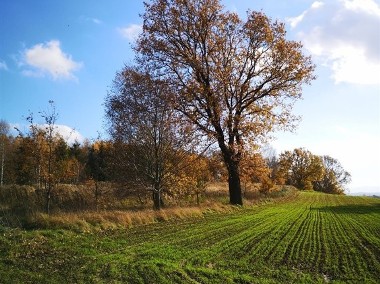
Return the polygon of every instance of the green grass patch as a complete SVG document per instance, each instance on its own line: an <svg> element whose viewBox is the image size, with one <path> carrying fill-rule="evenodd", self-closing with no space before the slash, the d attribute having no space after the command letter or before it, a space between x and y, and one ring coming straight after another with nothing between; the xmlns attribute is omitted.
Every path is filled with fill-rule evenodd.
<svg viewBox="0 0 380 284"><path fill-rule="evenodd" d="M329 195L311 192L301 192L298 196L278 201L223 213L204 214L202 218L169 219L168 221L134 226L129 228L114 227L80 233L69 229L50 229L28 230L0 228L0 283L7 283L377 283L380 278L380 200L373 198Z"/></svg>

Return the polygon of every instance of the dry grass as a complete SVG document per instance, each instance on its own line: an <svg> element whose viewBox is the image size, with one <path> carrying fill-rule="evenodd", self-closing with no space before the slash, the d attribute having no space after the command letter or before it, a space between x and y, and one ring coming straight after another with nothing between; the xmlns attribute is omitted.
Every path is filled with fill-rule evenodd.
<svg viewBox="0 0 380 284"><path fill-rule="evenodd" d="M51 215L44 214L43 204L44 199L43 192L29 186L10 186L0 188L0 225L16 227L35 228L58 228L69 229L83 232L88 231L110 229L155 223L156 222L194 218L200 218L209 213L224 213L234 211L240 207L228 205L228 183L213 183L208 186L205 192L201 196L201 203L197 206L194 198L190 196L187 200L183 199L175 200L167 200L165 208L158 211L152 210L151 200L146 199L144 204L138 203L136 196L132 195L118 199L112 186L108 184L102 185L102 193L97 211L94 201L93 188L83 185L60 185L54 192ZM266 194L261 193L258 189L260 185L250 184L243 192L245 207L270 202L274 199L283 198L284 195L289 195L290 190L279 187Z"/></svg>
<svg viewBox="0 0 380 284"><path fill-rule="evenodd" d="M154 210L132 211L122 211L118 210L94 212L89 211L83 212L62 213L49 215L42 213L37 214L30 220L28 225L32 227L58 229L68 229L81 232L85 232L129 227L155 223L159 222L177 220L182 220L190 218L202 218L205 214L214 213L230 212L237 209L231 206L215 203L213 204L209 203L199 207L183 207L169 208L156 211Z"/></svg>

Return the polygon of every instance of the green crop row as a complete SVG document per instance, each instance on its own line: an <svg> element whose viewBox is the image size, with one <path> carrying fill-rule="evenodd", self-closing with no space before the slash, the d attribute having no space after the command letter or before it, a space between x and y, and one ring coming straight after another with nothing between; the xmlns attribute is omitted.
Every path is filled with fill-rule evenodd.
<svg viewBox="0 0 380 284"><path fill-rule="evenodd" d="M380 200L372 198L328 195L310 192L302 192L295 198L287 201L257 206L223 214L207 214L200 218L163 222L123 229L107 230L89 233L78 233L67 230L44 230L26 231L2 228L0 232L0 283L7 283L327 283L377 283L380 278Z"/></svg>

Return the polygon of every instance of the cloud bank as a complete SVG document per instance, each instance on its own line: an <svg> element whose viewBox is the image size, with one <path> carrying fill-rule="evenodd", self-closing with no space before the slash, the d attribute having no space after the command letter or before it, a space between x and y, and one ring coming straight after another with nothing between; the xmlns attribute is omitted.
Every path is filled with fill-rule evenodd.
<svg viewBox="0 0 380 284"><path fill-rule="evenodd" d="M328 0L324 1L317 1L312 4L309 9L303 11L300 15L287 20L293 30L296 31L298 38L303 42L305 47L313 56L320 63L330 68L332 72L332 78L335 83L347 83L369 85L380 85L380 34L379 30L380 24L380 6L373 0Z"/></svg>
<svg viewBox="0 0 380 284"><path fill-rule="evenodd" d="M60 42L56 40L51 40L50 42L37 44L30 48L25 50L22 54L22 60L21 64L27 68L23 70L23 75L34 77L42 77L49 76L55 80L60 79L76 79L74 72L78 70L82 67L83 63L74 61L71 56L65 53L61 49Z"/></svg>

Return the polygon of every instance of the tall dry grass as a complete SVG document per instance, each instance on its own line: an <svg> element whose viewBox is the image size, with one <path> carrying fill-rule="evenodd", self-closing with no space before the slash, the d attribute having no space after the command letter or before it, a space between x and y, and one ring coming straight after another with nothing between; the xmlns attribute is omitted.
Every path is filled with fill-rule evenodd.
<svg viewBox="0 0 380 284"><path fill-rule="evenodd" d="M6 226L30 228L61 228L82 231L110 229L121 227L127 227L164 221L191 218L199 218L211 212L228 212L239 209L228 204L228 187L226 183L218 183L210 184L202 195L200 205L196 205L195 196L186 196L177 200L168 198L164 201L166 206L163 210L156 211L152 210L152 203L149 195L139 196L119 186L105 183L97 185L101 192L95 197L94 187L90 185L60 185L53 189L50 216L44 213L45 196L43 190L28 186L21 186L13 185L0 187L0 225ZM274 198L281 198L289 194L290 189L281 187L277 188L263 195L259 190L259 186L252 184L243 191L245 205L250 206L265 202Z"/></svg>
<svg viewBox="0 0 380 284"><path fill-rule="evenodd" d="M194 207L186 207L168 208L160 210L124 211L117 210L96 212L96 211L64 213L48 215L43 213L38 214L28 221L28 226L30 227L42 229L68 229L80 232L89 232L93 231L114 229L121 228L127 228L135 226L150 224L159 222L177 220L182 220L192 218L202 218L207 214L214 213L231 212L234 210L238 210L237 207L233 207L226 205L214 203L210 206Z"/></svg>

